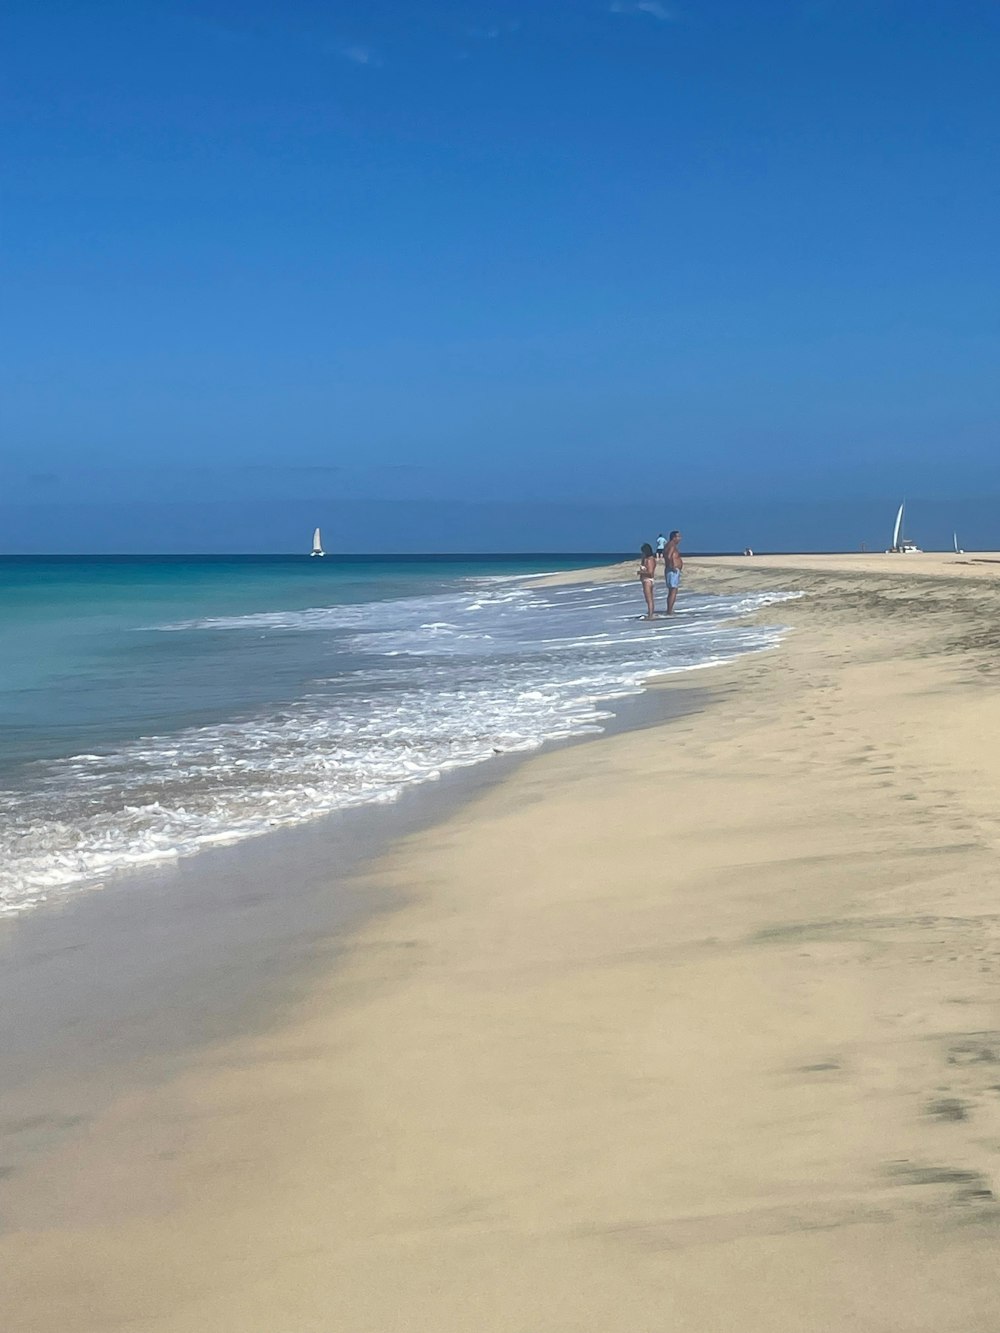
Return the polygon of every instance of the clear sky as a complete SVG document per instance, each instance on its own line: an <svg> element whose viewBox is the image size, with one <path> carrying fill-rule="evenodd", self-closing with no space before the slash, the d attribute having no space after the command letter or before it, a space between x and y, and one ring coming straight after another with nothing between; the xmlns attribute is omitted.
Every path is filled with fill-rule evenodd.
<svg viewBox="0 0 1000 1333"><path fill-rule="evenodd" d="M306 545L314 522L337 549L624 549L677 525L695 548L884 545L898 498L909 496L912 536L933 545L959 524L966 544L1000 546L1000 347L998 165L1000 129L1000 5L992 0L166 0L6 0L4 20L0 550L284 550Z"/></svg>

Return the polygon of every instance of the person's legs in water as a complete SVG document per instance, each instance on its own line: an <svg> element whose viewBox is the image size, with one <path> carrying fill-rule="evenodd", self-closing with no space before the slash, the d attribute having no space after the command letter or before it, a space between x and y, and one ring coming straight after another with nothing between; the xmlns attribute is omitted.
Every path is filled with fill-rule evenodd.
<svg viewBox="0 0 1000 1333"><path fill-rule="evenodd" d="M680 571L674 570L668 570L666 575L667 591L667 614L673 614L680 582Z"/></svg>
<svg viewBox="0 0 1000 1333"><path fill-rule="evenodd" d="M654 581L652 577L646 577L642 579L642 586L647 608L647 619L652 619L655 615L654 588Z"/></svg>

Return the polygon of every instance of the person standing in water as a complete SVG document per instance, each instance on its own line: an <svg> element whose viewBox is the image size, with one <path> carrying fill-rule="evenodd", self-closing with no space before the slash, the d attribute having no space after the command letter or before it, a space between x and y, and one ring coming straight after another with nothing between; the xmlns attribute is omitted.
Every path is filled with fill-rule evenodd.
<svg viewBox="0 0 1000 1333"><path fill-rule="evenodd" d="M655 617L654 592L654 586L656 563L656 558L649 543L644 543L641 548L641 558L637 573L640 580L647 608L647 614L645 619L650 620Z"/></svg>
<svg viewBox="0 0 1000 1333"><path fill-rule="evenodd" d="M667 615L673 614L678 591L680 584L684 562L679 547L681 539L681 533L677 530L673 530L670 534L664 553L665 575L667 590Z"/></svg>

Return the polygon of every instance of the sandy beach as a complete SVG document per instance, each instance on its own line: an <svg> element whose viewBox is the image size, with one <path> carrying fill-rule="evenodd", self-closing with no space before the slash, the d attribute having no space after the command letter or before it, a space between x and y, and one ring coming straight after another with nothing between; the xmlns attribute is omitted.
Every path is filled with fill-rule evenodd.
<svg viewBox="0 0 1000 1333"><path fill-rule="evenodd" d="M685 587L713 591L771 588L803 594L765 613L790 629L780 648L694 674L711 697L697 714L537 755L503 776L447 820L405 839L365 872L397 904L353 933L306 992L260 1031L205 1045L155 1086L136 1086L5 1176L0 1156L0 1324L11 1333L471 1333L923 1331L973 1333L1000 1328L995 1252L1000 1233L1000 555L764 557L688 561ZM693 678L678 675L653 688L687 690Z"/></svg>

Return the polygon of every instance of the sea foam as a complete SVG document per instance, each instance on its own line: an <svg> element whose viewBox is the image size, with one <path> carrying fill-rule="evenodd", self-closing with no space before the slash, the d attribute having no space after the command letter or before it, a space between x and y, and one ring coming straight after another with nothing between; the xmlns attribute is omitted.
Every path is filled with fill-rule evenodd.
<svg viewBox="0 0 1000 1333"><path fill-rule="evenodd" d="M32 765L27 778L0 794L0 911L19 911L50 897L101 883L107 876L300 823L348 806L395 800L405 787L503 753L529 751L550 740L598 732L609 717L609 701L639 691L652 675L699 669L779 642L781 627L740 624L741 617L784 599L781 594L683 598L675 619L649 622L638 619L634 582L548 586L521 577L465 578L451 591L365 603L165 622L152 631L189 636L193 649L204 635L235 635L241 654L281 650L283 644L309 654L319 670L295 699L236 716Z"/></svg>

